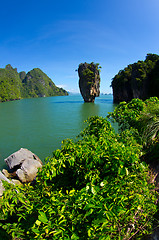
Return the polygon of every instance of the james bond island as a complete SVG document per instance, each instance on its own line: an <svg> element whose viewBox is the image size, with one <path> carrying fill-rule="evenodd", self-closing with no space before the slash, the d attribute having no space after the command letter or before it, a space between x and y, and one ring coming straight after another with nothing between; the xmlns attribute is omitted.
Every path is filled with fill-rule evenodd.
<svg viewBox="0 0 159 240"><path fill-rule="evenodd" d="M79 80L79 86L81 94L85 102L94 102L96 96L97 97L98 97L100 93L100 73L99 68L100 70L99 64L91 63L90 64L85 62L86 63L83 63L79 64L78 70Z"/></svg>

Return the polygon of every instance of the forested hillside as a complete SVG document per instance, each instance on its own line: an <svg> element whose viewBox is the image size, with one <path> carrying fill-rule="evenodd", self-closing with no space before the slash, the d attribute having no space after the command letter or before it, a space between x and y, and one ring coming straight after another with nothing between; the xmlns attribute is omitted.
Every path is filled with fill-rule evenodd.
<svg viewBox="0 0 159 240"><path fill-rule="evenodd" d="M112 81L113 94L114 102L118 103L122 101L129 101L133 99L134 98L139 98L144 100L150 97L156 96L159 97L159 65L159 55L155 54L147 54L145 61L139 61L135 63L129 65L125 68L124 69L119 71L114 77Z"/></svg>
<svg viewBox="0 0 159 240"><path fill-rule="evenodd" d="M68 95L67 91L61 88L58 88L52 81L43 71L38 68L36 68L30 71L26 74L24 71L19 73L18 73L16 68L14 68L9 64L4 68L0 68L0 102L2 102L20 99L24 98L41 97L55 96L64 95Z"/></svg>

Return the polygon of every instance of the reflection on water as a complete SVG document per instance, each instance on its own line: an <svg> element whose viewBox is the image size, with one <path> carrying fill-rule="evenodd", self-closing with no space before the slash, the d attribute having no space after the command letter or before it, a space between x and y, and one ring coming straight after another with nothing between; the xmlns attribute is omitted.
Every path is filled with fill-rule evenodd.
<svg viewBox="0 0 159 240"><path fill-rule="evenodd" d="M61 141L67 138L74 138L85 128L84 122L88 117L96 115L106 117L107 113L113 111L114 108L112 96L103 96L96 98L95 103L84 103L82 98L79 94L74 96L53 97L32 99L25 99L18 101L0 103L0 151L0 168L4 167L4 158L5 158L22 147L27 148L39 156L42 160L46 157L52 154L53 151L61 146Z"/></svg>

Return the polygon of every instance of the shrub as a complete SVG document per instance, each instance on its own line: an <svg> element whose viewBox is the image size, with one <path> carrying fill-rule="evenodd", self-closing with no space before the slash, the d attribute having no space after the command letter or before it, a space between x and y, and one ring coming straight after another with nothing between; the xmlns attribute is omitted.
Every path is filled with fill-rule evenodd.
<svg viewBox="0 0 159 240"><path fill-rule="evenodd" d="M1 200L1 212L3 215L3 220L1 220L1 228L7 232L14 239L60 239L75 240L98 239L102 240L109 239L130 239L134 236L139 237L143 234L151 230L152 217L156 210L156 194L153 190L154 186L148 183L148 169L146 165L139 160L141 147L136 141L130 129L119 135L115 133L107 119L99 117L93 117L88 120L88 126L80 135L80 137L76 142L69 139L64 141L61 150L54 151L52 157L46 159L46 163L38 174L36 186L26 185L19 187L11 186L5 185L6 190Z"/></svg>

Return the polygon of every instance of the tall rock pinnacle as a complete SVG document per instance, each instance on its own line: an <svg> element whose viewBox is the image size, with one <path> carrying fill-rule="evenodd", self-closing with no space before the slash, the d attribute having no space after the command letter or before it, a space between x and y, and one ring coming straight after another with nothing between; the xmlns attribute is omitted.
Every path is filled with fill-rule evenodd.
<svg viewBox="0 0 159 240"><path fill-rule="evenodd" d="M79 64L78 70L79 80L79 86L81 94L85 102L94 102L96 96L97 97L98 97L100 93L100 79L99 68L99 64L91 63L90 64L85 62L86 63L83 63Z"/></svg>

